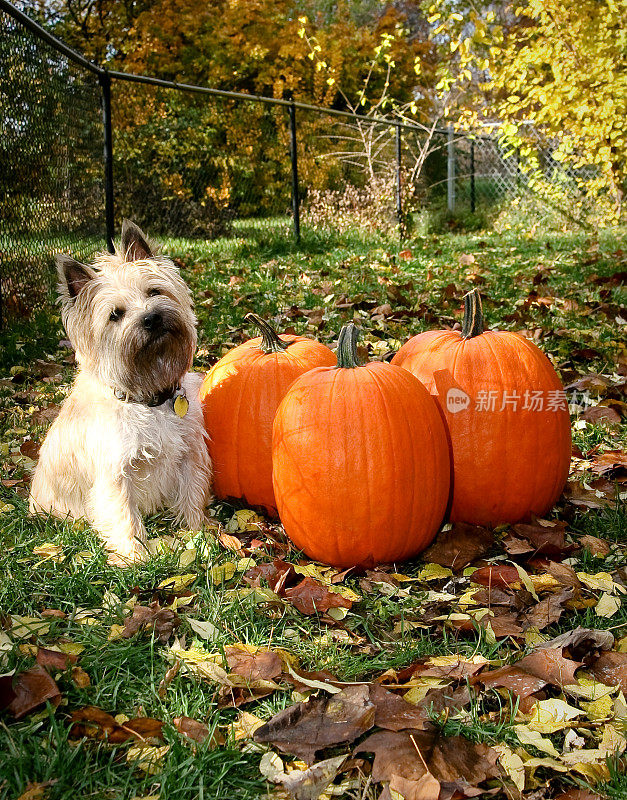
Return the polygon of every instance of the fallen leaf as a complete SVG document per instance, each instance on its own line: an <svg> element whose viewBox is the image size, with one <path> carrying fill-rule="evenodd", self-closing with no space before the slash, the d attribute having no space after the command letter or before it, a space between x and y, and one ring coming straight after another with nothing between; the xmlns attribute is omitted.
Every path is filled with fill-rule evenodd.
<svg viewBox="0 0 627 800"><path fill-rule="evenodd" d="M348 756L343 755L318 762L308 769L292 769L289 773L285 773L282 760L274 754L266 753L262 758L260 768L263 775L272 782L282 785L294 800L317 800L335 778ZM265 758L270 757L264 765Z"/></svg>
<svg viewBox="0 0 627 800"><path fill-rule="evenodd" d="M494 532L481 527L457 522L450 530L441 532L437 536L435 542L426 550L422 553L421 558L427 563L432 562L459 571L489 551L494 544Z"/></svg>
<svg viewBox="0 0 627 800"><path fill-rule="evenodd" d="M609 554L611 550L610 544L606 540L590 535L582 535L578 540L581 545L587 549L594 555L598 557L603 558Z"/></svg>
<svg viewBox="0 0 627 800"><path fill-rule="evenodd" d="M374 724L378 727L388 730L395 731L406 729L425 729L429 722L429 716L425 710L416 706L378 684L371 684L369 697L375 708Z"/></svg>
<svg viewBox="0 0 627 800"><path fill-rule="evenodd" d="M20 719L47 701L54 707L58 706L61 701L61 693L56 683L44 668L39 665L20 673L16 679L12 676L2 676L0 686L0 710L6 708L16 719Z"/></svg>
<svg viewBox="0 0 627 800"><path fill-rule="evenodd" d="M149 738L163 738L162 729L163 725L161 721L152 718L140 717L126 721L122 724L118 723L114 717L101 709L93 706L88 706L82 709L72 712L69 736L76 739L84 737L101 741L106 741L111 744L119 744L132 739L138 739L142 741Z"/></svg>
<svg viewBox="0 0 627 800"><path fill-rule="evenodd" d="M508 747L505 745L497 744L492 747L499 754L499 763L520 793L525 789L525 768L522 759Z"/></svg>
<svg viewBox="0 0 627 800"><path fill-rule="evenodd" d="M590 674L598 681L608 686L619 686L622 692L627 695L627 653L622 653L612 651L601 654L597 660L588 668Z"/></svg>
<svg viewBox="0 0 627 800"><path fill-rule="evenodd" d="M572 660L588 664L598 656L601 651L611 650L614 643L614 637L611 632L584 628L579 626L573 630L569 631L539 645L542 649L560 649L568 654Z"/></svg>
<svg viewBox="0 0 627 800"><path fill-rule="evenodd" d="M283 662L276 653L262 648L250 650L244 645L232 645L225 648L225 654L230 672L238 675L249 681L271 680L281 675L283 668Z"/></svg>
<svg viewBox="0 0 627 800"><path fill-rule="evenodd" d="M595 608L595 614L600 617L605 618L610 618L620 609L622 604L620 599L606 592L603 592Z"/></svg>
<svg viewBox="0 0 627 800"><path fill-rule="evenodd" d="M127 763L149 775L156 775L161 771L165 757L170 749L170 745L156 746L151 746L140 743L129 747L126 754Z"/></svg>
<svg viewBox="0 0 627 800"><path fill-rule="evenodd" d="M75 664L77 660L77 656L68 654L58 651L40 647L37 649L36 660L39 665L46 668L52 668L58 670L64 670L68 668L70 664Z"/></svg>
<svg viewBox="0 0 627 800"><path fill-rule="evenodd" d="M353 686L329 697L315 697L284 709L255 731L254 740L258 742L269 743L286 752L299 756L308 763L312 762L317 751L334 744L350 742L371 728L374 724L375 708L369 697L368 686Z"/></svg>
<svg viewBox="0 0 627 800"><path fill-rule="evenodd" d="M162 609L158 602L153 602L149 607L134 605L131 616L125 619L121 636L125 638L131 638L142 630L154 630L157 639L161 644L165 644L173 634L175 629L180 626L180 619L176 613L168 609Z"/></svg>
<svg viewBox="0 0 627 800"><path fill-rule="evenodd" d="M79 666L74 666L71 671L71 677L73 682L77 688L82 689L86 688L90 686L91 682L89 675Z"/></svg>
<svg viewBox="0 0 627 800"><path fill-rule="evenodd" d="M208 726L192 718L184 716L174 718L173 723L175 728L184 736L196 742L201 743L207 742L212 749L225 743L225 739L217 730L211 731Z"/></svg>
<svg viewBox="0 0 627 800"><path fill-rule="evenodd" d="M297 610L306 615L312 615L325 612L332 608L342 608L351 609L352 602L336 592L330 591L327 587L308 576L295 586L286 590L284 596Z"/></svg>
<svg viewBox="0 0 627 800"><path fill-rule="evenodd" d="M542 700L534 704L531 714L527 722L529 728L540 733L552 733L570 726L571 722L578 717L583 715L582 711L569 705L564 701L559 699L551 698L552 699Z"/></svg>
<svg viewBox="0 0 627 800"><path fill-rule="evenodd" d="M355 753L374 752L375 756L372 769L372 778L376 781L391 780L395 774L409 781L418 781L428 773L441 783L462 780L474 787L490 778L498 776L499 772L497 765L498 754L491 748L483 744L475 744L462 737L441 737L435 730L397 732L383 731L372 734L355 749Z"/></svg>

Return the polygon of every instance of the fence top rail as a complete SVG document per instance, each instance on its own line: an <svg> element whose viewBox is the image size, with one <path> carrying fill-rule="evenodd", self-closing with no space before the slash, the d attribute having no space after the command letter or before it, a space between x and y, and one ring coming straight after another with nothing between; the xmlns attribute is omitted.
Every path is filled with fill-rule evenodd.
<svg viewBox="0 0 627 800"><path fill-rule="evenodd" d="M10 16L69 59L89 71L99 76L103 74L103 68L89 60L66 44L48 31L22 11L7 0L0 0L0 10L4 11Z"/></svg>
<svg viewBox="0 0 627 800"><path fill-rule="evenodd" d="M0 8L41 39L72 61L101 78L106 75L111 79L157 86L189 92L213 95L232 99L245 100L280 106L292 106L304 110L351 120L357 120L372 124L381 124L400 129L423 132L429 131L427 127L382 117L364 115L349 111L337 110L292 100L266 97L259 95L224 90L191 84L175 82L148 76L108 69L87 59L83 55L71 48L14 5L8 0L0 0ZM435 129L435 133L444 134L447 130Z"/></svg>

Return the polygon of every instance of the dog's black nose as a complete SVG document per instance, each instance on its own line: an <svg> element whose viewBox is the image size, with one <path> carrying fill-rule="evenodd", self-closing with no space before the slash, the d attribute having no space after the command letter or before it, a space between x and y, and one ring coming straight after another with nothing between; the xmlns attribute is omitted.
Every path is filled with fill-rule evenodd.
<svg viewBox="0 0 627 800"><path fill-rule="evenodd" d="M163 319L162 314L156 311L152 311L146 314L145 314L142 320L143 325L146 330L153 332L160 330L163 326Z"/></svg>

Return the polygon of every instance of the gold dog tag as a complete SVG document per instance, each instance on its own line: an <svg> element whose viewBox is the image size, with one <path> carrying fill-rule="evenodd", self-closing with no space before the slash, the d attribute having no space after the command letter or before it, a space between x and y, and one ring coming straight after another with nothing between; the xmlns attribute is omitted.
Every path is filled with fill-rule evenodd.
<svg viewBox="0 0 627 800"><path fill-rule="evenodd" d="M178 417L182 418L186 416L189 408L189 403L187 399L184 394L179 394L174 401L174 410Z"/></svg>

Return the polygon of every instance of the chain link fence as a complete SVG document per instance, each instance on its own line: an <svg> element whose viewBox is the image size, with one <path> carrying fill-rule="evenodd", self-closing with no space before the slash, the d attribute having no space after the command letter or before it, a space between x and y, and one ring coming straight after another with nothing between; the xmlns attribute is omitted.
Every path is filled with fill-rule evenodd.
<svg viewBox="0 0 627 800"><path fill-rule="evenodd" d="M261 98L109 71L85 60L5 0L0 2L0 321L27 316L52 302L54 282L54 253L64 251L86 260L98 249L113 248L113 238L124 217L132 218L151 235L194 238L300 236L300 229L359 228L403 235L410 230L413 217L425 210L474 213L495 206L530 189L530 179L517 154L501 142L498 129L467 134L330 110L282 99ZM551 159L551 144L532 128L544 179L572 192L578 179Z"/></svg>

